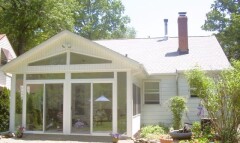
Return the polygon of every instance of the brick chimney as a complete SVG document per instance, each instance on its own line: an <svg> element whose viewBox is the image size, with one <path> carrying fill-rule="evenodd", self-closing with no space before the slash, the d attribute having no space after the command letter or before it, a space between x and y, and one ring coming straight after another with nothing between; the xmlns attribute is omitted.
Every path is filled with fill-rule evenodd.
<svg viewBox="0 0 240 143"><path fill-rule="evenodd" d="M186 12L179 12L178 15L179 13L178 22L178 36L179 44L178 51L180 55L184 54L188 54L189 53L188 44L188 40L187 19Z"/></svg>

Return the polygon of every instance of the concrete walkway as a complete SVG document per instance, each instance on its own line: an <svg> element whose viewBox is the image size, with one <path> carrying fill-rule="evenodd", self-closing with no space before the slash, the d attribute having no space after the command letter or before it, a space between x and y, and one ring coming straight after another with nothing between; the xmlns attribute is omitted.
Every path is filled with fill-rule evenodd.
<svg viewBox="0 0 240 143"><path fill-rule="evenodd" d="M0 143L111 143L111 137L109 136L92 136L74 135L53 135L35 134L24 134L23 138L4 138L0 139ZM124 140L119 140L119 142L117 143L134 143L132 140L128 139Z"/></svg>

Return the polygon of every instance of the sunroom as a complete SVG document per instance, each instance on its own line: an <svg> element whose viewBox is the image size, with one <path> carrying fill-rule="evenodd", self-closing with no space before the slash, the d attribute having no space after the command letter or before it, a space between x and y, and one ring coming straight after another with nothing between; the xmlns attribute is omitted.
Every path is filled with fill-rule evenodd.
<svg viewBox="0 0 240 143"><path fill-rule="evenodd" d="M139 63L102 46L98 44L83 38L68 31L63 31L17 58L2 68L3 72L12 74L11 96L10 107L10 130L13 131L19 126L25 127L27 133L66 134L108 135L111 132L116 132L131 136L140 129L141 107L141 81L147 75L144 69Z"/></svg>

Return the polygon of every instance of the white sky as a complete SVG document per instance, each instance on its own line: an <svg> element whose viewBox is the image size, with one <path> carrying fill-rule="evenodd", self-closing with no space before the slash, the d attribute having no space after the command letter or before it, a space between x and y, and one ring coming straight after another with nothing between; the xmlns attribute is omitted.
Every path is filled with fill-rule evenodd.
<svg viewBox="0 0 240 143"><path fill-rule="evenodd" d="M125 7L125 15L129 16L131 20L130 26L134 27L137 32L136 38L145 38L149 36L152 37L164 37L164 24L163 19L168 19L168 36L178 36L177 24L178 12L187 12L188 22L188 36L202 36L211 35L213 32L207 32L200 29L206 19L206 13L210 11L211 6L214 2L214 0L122 0L122 2Z"/></svg>

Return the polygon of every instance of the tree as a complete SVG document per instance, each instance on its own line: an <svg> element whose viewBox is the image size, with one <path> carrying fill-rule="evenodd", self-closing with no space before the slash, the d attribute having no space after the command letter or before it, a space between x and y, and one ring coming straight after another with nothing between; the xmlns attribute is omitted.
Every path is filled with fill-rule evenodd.
<svg viewBox="0 0 240 143"><path fill-rule="evenodd" d="M120 0L103 0L99 1L95 0L78 0L79 4L79 8L78 9L75 13L75 21L76 19L75 28L75 32L80 35L86 38L91 39L101 39L122 38L134 38L136 33L134 29L132 28L127 27L127 25L130 21L130 18L127 16L123 16L124 11L124 7L121 2Z"/></svg>
<svg viewBox="0 0 240 143"><path fill-rule="evenodd" d="M240 1L238 0L216 0L212 6L211 11L207 13L207 19L202 27L202 29L209 31L215 31L217 32L216 36L218 39L222 47L226 54L229 59L233 58L236 59L240 59L240 8Z"/></svg>
<svg viewBox="0 0 240 143"><path fill-rule="evenodd" d="M210 77L200 69L196 69L190 70L187 74L187 78L191 87L191 85L196 85L196 92L201 100L203 101L203 106L207 109L208 115L212 120L212 124L215 130L221 138L221 142L228 143L237 142L238 138L238 126L240 123L240 81L240 61L232 61L233 68L222 71L220 75L216 78Z"/></svg>
<svg viewBox="0 0 240 143"><path fill-rule="evenodd" d="M8 131L9 127L9 117L10 101L10 92L7 88L3 88L1 92L0 90L0 124L1 122L0 127L0 132L7 131Z"/></svg>
<svg viewBox="0 0 240 143"><path fill-rule="evenodd" d="M20 55L29 49L45 40L59 32L66 29L73 31L74 21L73 15L75 9L74 8L76 4L75 0L66 0L62 1L54 0L20 0L22 1L16 0L0 0L0 29L1 33L5 33L8 37L13 46L14 49L17 55Z"/></svg>

